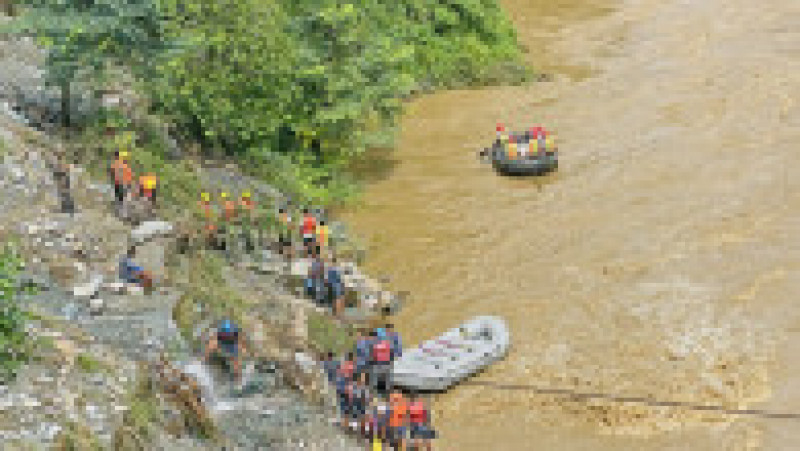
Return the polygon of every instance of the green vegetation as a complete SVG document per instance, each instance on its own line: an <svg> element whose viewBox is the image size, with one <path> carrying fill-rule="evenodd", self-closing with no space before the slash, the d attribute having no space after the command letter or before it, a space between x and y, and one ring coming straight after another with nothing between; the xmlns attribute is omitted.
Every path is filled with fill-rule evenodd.
<svg viewBox="0 0 800 451"><path fill-rule="evenodd" d="M59 433L55 440L54 449L61 451L73 451L84 450L91 451L103 449L97 437L86 425L78 423L74 421L67 421L64 427Z"/></svg>
<svg viewBox="0 0 800 451"><path fill-rule="evenodd" d="M308 319L308 333L310 342L317 352L324 352L331 351L339 355L353 349L354 343L353 331L348 327L339 325L328 316L320 314L316 312L310 312Z"/></svg>
<svg viewBox="0 0 800 451"><path fill-rule="evenodd" d="M2 308L0 312L0 380L13 378L21 365L26 361L30 351L30 346L25 329L25 324L28 319L26 313L19 308L17 297L20 291L17 279L18 272L21 268L21 259L14 246L10 243L5 243L0 250L0 304Z"/></svg>
<svg viewBox="0 0 800 451"><path fill-rule="evenodd" d="M145 372L141 371L137 378L138 381L133 389L129 392L128 401L128 409L125 413L121 426L115 431L114 442L114 449L148 449L148 444L152 439L155 426L164 421L159 408L159 400L154 385Z"/></svg>
<svg viewBox="0 0 800 451"><path fill-rule="evenodd" d="M531 75L523 65L513 28L495 0L351 0L350 4L335 0L296 1L226 0L107 0L88 2L64 2L60 0L26 0L27 13L14 29L33 31L48 48L47 78L62 89L64 102L68 102L71 83L77 80L101 81L107 67L122 66L139 81L137 91L149 100L149 111L174 124L181 136L201 143L206 151L236 158L249 173L264 177L302 201L325 205L353 197L355 184L349 168L369 147L390 147L402 99L421 89L524 81Z"/></svg>
<svg viewBox="0 0 800 451"><path fill-rule="evenodd" d="M194 341L194 331L196 326L209 318L218 319L224 316L241 323L245 302L236 291L228 286L223 275L222 270L224 263L223 259L213 253L203 253L187 260L186 274L181 277L185 292L174 308L173 317L184 339L196 346L202 345Z"/></svg>
<svg viewBox="0 0 800 451"><path fill-rule="evenodd" d="M2 157L6 155L8 151L9 151L8 146L5 141L1 136L0 139L0 157Z"/></svg>
<svg viewBox="0 0 800 451"><path fill-rule="evenodd" d="M106 369L105 365L93 357L87 354L83 353L76 356L76 364L82 371L90 373L96 373L102 371Z"/></svg>

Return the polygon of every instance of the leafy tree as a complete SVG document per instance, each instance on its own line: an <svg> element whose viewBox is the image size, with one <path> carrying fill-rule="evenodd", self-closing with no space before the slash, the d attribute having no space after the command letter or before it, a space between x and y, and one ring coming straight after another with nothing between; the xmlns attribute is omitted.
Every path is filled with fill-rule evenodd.
<svg viewBox="0 0 800 451"><path fill-rule="evenodd" d="M5 29L12 32L33 34L47 50L46 67L46 83L60 88L62 120L65 127L70 127L70 102L72 83L82 76L94 77L101 74L111 63L132 69L139 74L147 73L152 61L167 47L162 35L161 22L156 3L152 0L22 0L20 4L26 8L23 17L10 23Z"/></svg>

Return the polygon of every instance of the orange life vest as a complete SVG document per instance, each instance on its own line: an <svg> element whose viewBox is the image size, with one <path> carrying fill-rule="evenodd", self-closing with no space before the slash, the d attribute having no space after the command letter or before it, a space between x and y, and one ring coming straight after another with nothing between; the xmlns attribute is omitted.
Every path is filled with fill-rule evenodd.
<svg viewBox="0 0 800 451"><path fill-rule="evenodd" d="M392 405L391 409L391 413L389 421L389 426L395 428L404 426L405 424L408 407L406 401L402 398Z"/></svg>
<svg viewBox="0 0 800 451"><path fill-rule="evenodd" d="M236 217L236 206L235 202L228 200L230 201L225 201L223 205L224 211L224 219L226 220L230 220Z"/></svg>

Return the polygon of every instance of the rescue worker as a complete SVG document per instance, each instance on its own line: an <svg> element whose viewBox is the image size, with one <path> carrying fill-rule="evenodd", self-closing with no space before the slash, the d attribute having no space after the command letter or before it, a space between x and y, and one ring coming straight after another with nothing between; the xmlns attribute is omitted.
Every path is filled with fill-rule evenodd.
<svg viewBox="0 0 800 451"><path fill-rule="evenodd" d="M307 207L302 210L303 216L301 227L301 232L303 239L304 248L306 249L306 254L310 255L313 249L316 227L316 220Z"/></svg>
<svg viewBox="0 0 800 451"><path fill-rule="evenodd" d="M413 397L409 405L409 424L411 445L415 450L424 447L427 451L431 451L431 439L433 439L434 432L430 426L430 411L422 397L417 395Z"/></svg>
<svg viewBox="0 0 800 451"><path fill-rule="evenodd" d="M328 351L327 355L325 360L323 360L323 368L329 383L334 384L336 379L337 371L338 373L339 364L335 358L333 352Z"/></svg>
<svg viewBox="0 0 800 451"><path fill-rule="evenodd" d="M221 219L218 234L221 238L226 255L229 259L232 258L233 246L234 226L233 222L236 218L237 214L236 207L236 203L230 199L227 192L221 192Z"/></svg>
<svg viewBox="0 0 800 451"><path fill-rule="evenodd" d="M278 212L278 226L279 230L278 235L279 253L282 255L286 255L291 260L293 256L292 224L292 220L291 216L288 212L286 207L281 207Z"/></svg>
<svg viewBox="0 0 800 451"><path fill-rule="evenodd" d="M355 388L354 396L355 406L354 418L358 423L359 432L364 436L367 432L368 428L367 417L368 417L369 407L372 403L372 392L370 389L368 382L368 376L365 372L358 375L358 382Z"/></svg>
<svg viewBox="0 0 800 451"><path fill-rule="evenodd" d="M510 136L508 139L508 158L511 159L516 159L518 154L517 141L516 143L517 140L515 136Z"/></svg>
<svg viewBox="0 0 800 451"><path fill-rule="evenodd" d="M151 209L154 209L156 206L156 190L157 180L156 175L152 173L148 173L148 174L140 176L139 181L139 185L140 189L139 196L149 201Z"/></svg>
<svg viewBox="0 0 800 451"><path fill-rule="evenodd" d="M242 237L244 241L246 251L251 252L255 250L253 243L252 230L255 220L255 204L251 198L251 194L248 190L242 193L239 204L241 211L241 215Z"/></svg>
<svg viewBox="0 0 800 451"><path fill-rule="evenodd" d="M117 205L121 207L124 203L133 181L133 173L128 161L128 151L120 151L117 158L111 166L111 173L114 182Z"/></svg>
<svg viewBox="0 0 800 451"><path fill-rule="evenodd" d="M401 450L405 450L406 446L406 436L408 420L408 404L405 398L399 390L394 390L389 398L390 405L389 426L389 439L393 446Z"/></svg>
<svg viewBox="0 0 800 451"><path fill-rule="evenodd" d="M204 219L204 233L207 245L211 247L217 247L217 235L216 230L217 230L213 205L211 203L211 199L210 194L206 192L201 192L201 199L199 203L200 212Z"/></svg>
<svg viewBox="0 0 800 451"><path fill-rule="evenodd" d="M392 350L392 360L396 359L402 356L402 343L400 335L397 331L394 330L394 325L391 323L387 323L385 326L386 333L390 341Z"/></svg>
<svg viewBox="0 0 800 451"><path fill-rule="evenodd" d="M325 302L325 266L322 259L315 255L306 278L305 283L306 294L317 303L321 303Z"/></svg>
<svg viewBox="0 0 800 451"><path fill-rule="evenodd" d="M360 328L357 332L357 336L355 341L356 371L358 373L367 371L370 360L370 354L372 346L372 341Z"/></svg>
<svg viewBox="0 0 800 451"><path fill-rule="evenodd" d="M354 372L354 364L352 352L348 352L346 357L339 366L336 385L342 419L341 425L346 428L347 424L347 420L351 407L350 389L349 384L352 380Z"/></svg>
<svg viewBox="0 0 800 451"><path fill-rule="evenodd" d="M338 266L336 257L332 257L327 271L325 280L326 286L326 297L332 306L334 315L340 318L343 313L345 305L345 289L341 271Z"/></svg>
<svg viewBox="0 0 800 451"><path fill-rule="evenodd" d="M206 362L216 355L222 357L225 361L233 370L234 377L237 382L241 382L241 362L240 357L247 352L243 337L238 327L230 319L223 319L209 340L206 348L205 355Z"/></svg>
<svg viewBox="0 0 800 451"><path fill-rule="evenodd" d="M320 253L324 254L328 251L329 235L329 228L326 223L326 221L321 219L318 224L316 228L316 242Z"/></svg>
<svg viewBox="0 0 800 451"><path fill-rule="evenodd" d="M372 379L377 391L388 392L391 388L391 344L383 329L378 329L375 333L376 338L373 343L372 348L371 364L372 368Z"/></svg>

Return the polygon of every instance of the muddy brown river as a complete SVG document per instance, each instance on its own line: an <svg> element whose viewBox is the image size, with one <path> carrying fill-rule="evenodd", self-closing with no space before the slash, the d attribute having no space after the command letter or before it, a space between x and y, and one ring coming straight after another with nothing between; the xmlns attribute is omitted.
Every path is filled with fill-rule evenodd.
<svg viewBox="0 0 800 451"><path fill-rule="evenodd" d="M795 0L740 0L592 2L572 0L504 0L533 67L555 75L555 80L526 86L454 91L426 96L407 105L393 170L368 187L362 206L344 215L370 243L368 267L393 276L392 288L411 291L410 301L396 320L407 344L414 345L476 314L497 314L507 319L514 339L509 356L475 379L704 404L800 413L800 86L800 3ZM690 450L800 450L800 420L742 417L670 407L652 407L597 400L574 400L528 391L461 385L435 399L435 423L440 431L439 450ZM497 121L515 129L541 123L558 133L562 164L557 174L537 179L512 179L499 176L475 158L476 150L491 141Z"/></svg>

